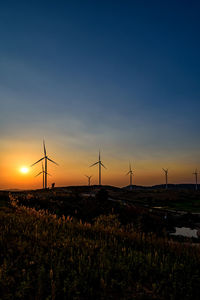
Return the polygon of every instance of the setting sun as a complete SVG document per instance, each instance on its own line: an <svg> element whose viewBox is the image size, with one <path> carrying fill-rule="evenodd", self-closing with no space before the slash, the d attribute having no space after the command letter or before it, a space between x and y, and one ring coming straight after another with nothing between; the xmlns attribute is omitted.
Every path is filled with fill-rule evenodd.
<svg viewBox="0 0 200 300"><path fill-rule="evenodd" d="M21 167L20 170L21 173L25 174L29 172L29 169L26 167Z"/></svg>

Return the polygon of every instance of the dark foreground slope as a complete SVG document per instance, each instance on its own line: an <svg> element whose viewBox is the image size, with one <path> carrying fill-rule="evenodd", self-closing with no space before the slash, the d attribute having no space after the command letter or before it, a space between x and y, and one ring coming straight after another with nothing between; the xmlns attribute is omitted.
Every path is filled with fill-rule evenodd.
<svg viewBox="0 0 200 300"><path fill-rule="evenodd" d="M175 243L170 240L135 232L130 226L126 227L122 226L115 215L103 216L98 217L93 225L75 221L71 218L60 217L30 208L14 206L16 208L0 208L0 294L1 299L36 299L40 300L47 299L199 299L200 287L200 254L199 247L195 245Z"/></svg>
<svg viewBox="0 0 200 300"><path fill-rule="evenodd" d="M164 229L170 232L175 227L181 227L200 228L200 191L193 191L184 189L170 190L159 189L151 190L144 189L131 191L109 186L104 186L100 188L97 186L74 186L72 187L66 187L47 190L41 190L13 192L10 194L18 199L19 204L38 209L45 209L60 216L63 215L69 215L87 222L93 222L94 218L102 214L108 214L112 212L119 215L120 222L127 224L131 223L135 225L135 228L141 228L145 231L152 231L156 233L162 233Z"/></svg>

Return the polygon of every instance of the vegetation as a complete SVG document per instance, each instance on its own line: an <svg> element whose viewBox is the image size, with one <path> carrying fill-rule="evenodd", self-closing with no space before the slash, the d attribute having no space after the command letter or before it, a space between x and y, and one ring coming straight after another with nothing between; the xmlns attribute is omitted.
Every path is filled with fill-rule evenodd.
<svg viewBox="0 0 200 300"><path fill-rule="evenodd" d="M182 211L193 212L200 212L200 191L196 191L191 189L182 189L176 188L178 189L167 189L169 190L161 189L139 189L132 191L121 191L113 193L113 197L122 199L136 204L145 205L152 207L160 207L165 209L169 209Z"/></svg>
<svg viewBox="0 0 200 300"><path fill-rule="evenodd" d="M98 190L93 198L90 194L78 193L76 190L71 193L64 191L59 192L50 190L48 191L22 192L12 193L12 195L17 201L19 205L39 209L47 210L51 213L60 216L64 215L67 216L73 216L74 220L81 220L84 222L88 222L93 223L95 218L96 218L100 215L107 215L111 213L117 214L121 223L124 225L130 224L137 230L141 230L144 232L153 232L160 235L163 235L163 231L169 227L168 222L164 221L163 214L160 214L149 212L149 209L139 205L136 206L131 203L126 205L121 201L117 201L109 200L109 193L103 189ZM167 220L171 220L169 216Z"/></svg>
<svg viewBox="0 0 200 300"><path fill-rule="evenodd" d="M151 233L144 233L142 229L137 230L130 224L122 225L116 214L101 215L96 217L91 223L76 220L69 216L58 216L47 211L23 206L19 206L19 201L11 195L12 208L0 208L0 294L3 299L111 299L199 299L200 285L200 253L199 246L188 243L181 244L165 238L159 238Z"/></svg>

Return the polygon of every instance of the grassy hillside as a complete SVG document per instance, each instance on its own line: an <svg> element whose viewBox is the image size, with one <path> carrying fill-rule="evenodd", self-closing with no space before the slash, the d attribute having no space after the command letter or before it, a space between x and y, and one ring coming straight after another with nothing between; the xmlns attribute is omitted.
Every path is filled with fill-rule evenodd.
<svg viewBox="0 0 200 300"><path fill-rule="evenodd" d="M84 198L90 201L92 197L89 197L89 195L93 196L98 194L103 188L107 193L107 198L135 205L147 206L154 207L161 207L165 209L181 210L185 211L190 212L200 213L200 190L196 191L193 189L186 189L177 188L167 190L159 188L160 189L146 188L136 188L131 191L127 189L123 189L109 186L105 186L101 188L97 186L73 186L71 187L56 188L53 190L45 190L27 191L23 192L21 191L11 192L14 194L25 198L27 194L31 194L34 199L36 203L40 205L45 204L45 200L49 203L51 200L51 204L56 202L62 204L63 199L66 204L68 199L72 200L70 205L73 205L74 199L75 202L79 201ZM105 193L103 197L99 197L100 202L99 203L101 206L101 201L105 199ZM38 203L37 199L38 200L42 200L42 202ZM4 193L0 191L0 196ZM0 198L0 206L1 204L1 196ZM56 208L59 210L59 207Z"/></svg>
<svg viewBox="0 0 200 300"><path fill-rule="evenodd" d="M11 194L18 199L19 204L38 209L48 209L51 213L55 213L60 216L63 215L69 215L87 222L93 222L94 218L102 214L108 214L113 212L119 215L120 223L125 224L133 223L136 229L141 228L146 231L162 234L163 230L171 231L175 226L182 227L180 226L199 228L200 220L200 215L196 214L191 214L191 212L198 212L200 208L200 192L185 190L137 190L129 191L122 189L111 187L104 187L100 188L96 186L88 187L84 185L79 187L74 187L58 188L51 190L42 190L19 192L12 192ZM166 210L170 210L187 211L184 214L178 213L167 212L167 220L165 220Z"/></svg>
<svg viewBox="0 0 200 300"><path fill-rule="evenodd" d="M19 207L14 202L15 208L0 208L0 291L1 299L119 299L199 299L200 285L200 254L199 247L188 244L182 244L150 234L138 233L130 225L122 226L116 215L98 216L93 224L74 221L72 217L58 217L42 210L37 212L34 208Z"/></svg>

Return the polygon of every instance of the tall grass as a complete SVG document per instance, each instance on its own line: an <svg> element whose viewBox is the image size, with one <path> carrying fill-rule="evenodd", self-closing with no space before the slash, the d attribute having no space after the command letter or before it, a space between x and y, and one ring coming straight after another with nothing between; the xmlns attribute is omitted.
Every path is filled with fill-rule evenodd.
<svg viewBox="0 0 200 300"><path fill-rule="evenodd" d="M0 295L1 299L111 299L199 299L200 285L200 252L198 247L189 243L185 244L175 243L165 238L158 238L154 235L149 235L135 232L133 228L121 225L116 215L100 216L96 219L94 224L80 222L75 222L72 217L58 217L42 210L38 211L33 208L19 207L16 200L11 198L13 207L0 209Z"/></svg>

